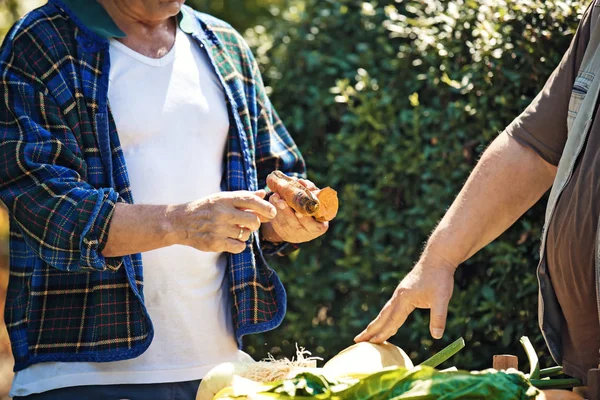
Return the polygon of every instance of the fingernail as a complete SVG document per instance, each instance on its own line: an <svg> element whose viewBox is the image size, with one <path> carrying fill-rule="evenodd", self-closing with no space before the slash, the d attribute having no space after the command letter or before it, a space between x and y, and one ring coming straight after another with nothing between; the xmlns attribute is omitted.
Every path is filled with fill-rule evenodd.
<svg viewBox="0 0 600 400"><path fill-rule="evenodd" d="M432 334L433 338L437 339L441 339L443 335L443 329L435 328L437 329L432 329Z"/></svg>
<svg viewBox="0 0 600 400"><path fill-rule="evenodd" d="M271 197L271 199L275 202L279 201L280 198L278 194L276 193L274 193Z"/></svg>
<svg viewBox="0 0 600 400"><path fill-rule="evenodd" d="M269 216L272 218L276 217L277 213L277 212L276 208L273 207L270 212Z"/></svg>
<svg viewBox="0 0 600 400"><path fill-rule="evenodd" d="M286 202L284 201L279 201L278 204L279 209L284 210L286 209Z"/></svg>
<svg viewBox="0 0 600 400"><path fill-rule="evenodd" d="M297 218L302 218L303 216L303 215L297 212L295 214Z"/></svg>

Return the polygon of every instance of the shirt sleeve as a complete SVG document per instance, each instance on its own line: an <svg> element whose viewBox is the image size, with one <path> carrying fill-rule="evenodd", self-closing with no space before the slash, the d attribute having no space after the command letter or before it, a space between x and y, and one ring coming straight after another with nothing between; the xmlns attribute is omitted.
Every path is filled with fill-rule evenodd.
<svg viewBox="0 0 600 400"><path fill-rule="evenodd" d="M274 170L279 170L290 176L295 176L301 178L306 178L306 165L302 155L267 96L261 74L257 63L249 48L247 48L247 56L252 67L252 78L256 84L257 120L255 141L256 145L256 158L258 181L259 187L266 187L266 176Z"/></svg>
<svg viewBox="0 0 600 400"><path fill-rule="evenodd" d="M256 142L256 161L258 184L259 188L267 188L266 179L268 174L275 170L279 170L289 176L294 176L300 178L307 178L306 165L302 155L271 103L267 95L258 65L249 48L245 45L248 59L252 69L252 78L256 83L257 119L255 144ZM286 243L274 244L262 239L261 248L266 255L274 255L285 256L298 249L298 244Z"/></svg>
<svg viewBox="0 0 600 400"><path fill-rule="evenodd" d="M592 9L597 5L595 0L587 9L572 41L558 66L553 72L540 92L526 109L506 128L505 132L523 145L531 149L547 162L557 166L566 142L568 133L567 126L571 93L582 60L590 38Z"/></svg>
<svg viewBox="0 0 600 400"><path fill-rule="evenodd" d="M5 46L0 59L0 93L2 97L0 109L0 198L8 208L12 223L33 252L50 266L66 271L118 269L122 264L122 257L106 258L101 254L108 237L108 229L117 202L121 201L117 192L111 188L95 188L85 181L87 167L75 136L63 119L62 110L55 102L47 89L28 69L23 53Z"/></svg>

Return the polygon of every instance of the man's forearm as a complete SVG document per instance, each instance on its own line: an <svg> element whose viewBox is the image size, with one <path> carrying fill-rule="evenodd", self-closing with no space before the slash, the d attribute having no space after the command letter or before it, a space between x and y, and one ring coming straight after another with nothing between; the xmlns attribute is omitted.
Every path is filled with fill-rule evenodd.
<svg viewBox="0 0 600 400"><path fill-rule="evenodd" d="M261 220L268 222L277 215L276 208L263 199L265 195L264 191L253 192L245 191L234 191L217 193L188 203L173 205L133 205L119 203L116 207L110 224L106 246L102 250L103 256L114 257L144 252L176 244L188 246L204 252L226 252L237 254L243 251L252 233L260 228Z"/></svg>
<svg viewBox="0 0 600 400"><path fill-rule="evenodd" d="M429 240L422 257L441 258L455 267L470 257L505 231L549 189L556 173L556 167L547 163L531 150L521 145L503 132L485 152L451 207L437 227Z"/></svg>
<svg viewBox="0 0 600 400"><path fill-rule="evenodd" d="M173 211L174 206L158 205L136 205L117 203L111 222L107 242L102 254L107 257L115 257L149 251L168 246L176 243L175 231L172 226L170 216Z"/></svg>

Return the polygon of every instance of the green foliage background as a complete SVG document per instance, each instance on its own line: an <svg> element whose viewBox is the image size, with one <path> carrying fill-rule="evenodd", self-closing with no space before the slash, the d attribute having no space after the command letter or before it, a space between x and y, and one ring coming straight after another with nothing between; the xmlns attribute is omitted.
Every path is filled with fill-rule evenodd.
<svg viewBox="0 0 600 400"><path fill-rule="evenodd" d="M23 11L21 2L17 0L0 0L0 40L2 39L9 29L14 21L19 18Z"/></svg>
<svg viewBox="0 0 600 400"><path fill-rule="evenodd" d="M238 30L242 32L263 20L268 19L273 15L277 16L283 7L287 6L290 1L282 0L189 0L185 3L199 10L205 12L223 19L234 26Z"/></svg>
<svg viewBox="0 0 600 400"><path fill-rule="evenodd" d="M325 237L305 246L290 258L274 260L273 267L279 272L288 291L288 314L280 329L246 338L246 350L256 357L294 355L296 343L327 359L352 342L352 338L369 323L419 256L424 241L460 189L485 146L529 103L558 63L571 38L588 1L420 0L388 1L330 0L218 0L189 0L188 4L226 19L244 32L256 55L272 93L272 100L308 160L311 179L321 186L330 185L339 191L342 209ZM529 335L546 365L550 364L537 324L537 284L535 273L545 201L541 201L505 234L462 266L456 274L456 286L444 339L435 343L428 336L428 313L417 310L391 341L407 350L419 362L461 335L465 337L468 347L452 359L453 365L470 369L491 367L493 354L510 353L520 355L522 369L526 366L525 357L517 342L521 335ZM0 7L5 26L19 10L17 0L5 0Z"/></svg>

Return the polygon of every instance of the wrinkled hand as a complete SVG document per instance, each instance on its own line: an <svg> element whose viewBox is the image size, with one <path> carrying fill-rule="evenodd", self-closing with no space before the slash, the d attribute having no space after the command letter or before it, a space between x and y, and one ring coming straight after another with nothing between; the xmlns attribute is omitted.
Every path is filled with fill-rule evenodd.
<svg viewBox="0 0 600 400"><path fill-rule="evenodd" d="M270 221L277 213L275 207L264 199L266 192L263 190L255 192L243 191L223 192L195 201L174 207L172 211L172 224L179 238L178 243L190 246L202 251L240 253L245 249L247 241L252 233L260 228L262 221Z"/></svg>
<svg viewBox="0 0 600 400"><path fill-rule="evenodd" d="M430 309L430 333L436 339L440 339L443 335L445 327L449 300L452 296L454 281L454 273L455 267L443 261L431 262L420 261L400 283L392 296L375 319L369 324L367 328L354 339L357 342L364 342L381 343L393 336L404 323L411 312L416 308Z"/></svg>
<svg viewBox="0 0 600 400"><path fill-rule="evenodd" d="M268 223L263 224L262 231L263 237L273 243L283 242L296 243L301 243L310 241L322 235L328 230L329 222L317 222L314 218L297 213L275 192L268 201L277 208L277 216ZM314 191L319 189L311 181L299 179L300 183L310 190Z"/></svg>

